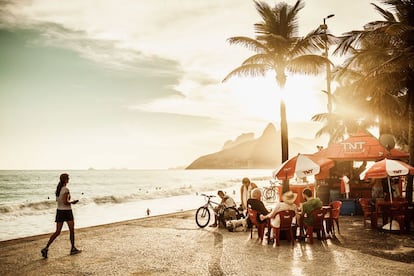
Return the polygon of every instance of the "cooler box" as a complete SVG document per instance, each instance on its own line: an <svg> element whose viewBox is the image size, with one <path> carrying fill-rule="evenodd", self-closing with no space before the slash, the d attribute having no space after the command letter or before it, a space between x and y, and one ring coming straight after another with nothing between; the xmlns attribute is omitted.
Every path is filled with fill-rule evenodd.
<svg viewBox="0 0 414 276"><path fill-rule="evenodd" d="M340 211L340 215L356 215L357 210L356 207L356 199L339 199L342 203L342 205Z"/></svg>

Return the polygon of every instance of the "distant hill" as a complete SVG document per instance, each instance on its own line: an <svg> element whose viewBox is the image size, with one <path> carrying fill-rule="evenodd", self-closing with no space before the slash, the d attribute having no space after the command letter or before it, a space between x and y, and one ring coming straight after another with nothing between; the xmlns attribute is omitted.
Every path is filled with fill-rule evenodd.
<svg viewBox="0 0 414 276"><path fill-rule="evenodd" d="M260 137L255 139L253 133L240 134L234 141L230 140L225 142L223 147L220 151L200 157L191 163L186 169L262 169L275 168L281 164L281 143L280 132L276 131L274 125L269 123ZM293 138L289 140L289 152L291 157L299 153L311 153L316 152L316 148L317 142L314 140L310 140L302 138Z"/></svg>

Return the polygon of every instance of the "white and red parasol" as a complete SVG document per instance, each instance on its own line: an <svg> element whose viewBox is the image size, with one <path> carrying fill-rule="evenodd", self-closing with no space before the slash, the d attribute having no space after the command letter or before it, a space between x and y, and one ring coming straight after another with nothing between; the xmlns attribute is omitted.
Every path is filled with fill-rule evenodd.
<svg viewBox="0 0 414 276"><path fill-rule="evenodd" d="M313 175L317 178L323 172L333 167L335 162L327 158L316 157L312 155L298 154L298 155L282 163L280 167L273 172L273 177L282 180L287 180L293 178L295 173L297 177L304 177Z"/></svg>
<svg viewBox="0 0 414 276"><path fill-rule="evenodd" d="M389 191L391 191L390 182L390 177L397 176L401 176L409 174L414 174L414 167L401 161L388 159L384 159L377 162L360 174L360 179L377 178L388 178ZM392 203L392 193L390 192L391 196L389 197Z"/></svg>

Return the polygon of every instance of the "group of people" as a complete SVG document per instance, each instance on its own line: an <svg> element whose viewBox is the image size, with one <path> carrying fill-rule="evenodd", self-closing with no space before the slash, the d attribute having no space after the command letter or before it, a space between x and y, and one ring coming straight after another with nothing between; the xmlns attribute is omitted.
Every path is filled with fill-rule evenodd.
<svg viewBox="0 0 414 276"><path fill-rule="evenodd" d="M276 228L280 226L280 219L278 215L275 215L280 211L289 210L293 210L296 214L292 222L295 224L299 223L300 218L303 218L301 222L305 225L313 225L312 211L322 208L323 202L318 198L313 197L312 189L304 189L302 192L304 202L297 206L295 202L297 198L297 194L290 191L285 192L282 196L282 201L276 203L270 211L266 207L261 199L262 197L262 192L260 188L248 178L247 177L242 179L242 185L240 191L240 201L241 203L239 209L245 213L248 207L249 208L257 212L257 221L260 223L265 223L268 221L270 225ZM218 194L222 200L220 206L223 207L234 207L236 205L233 199L227 195L225 195L223 191L219 191ZM217 227L217 218L215 223L209 226ZM251 227L249 220L247 224ZM246 218L248 220L247 215Z"/></svg>
<svg viewBox="0 0 414 276"><path fill-rule="evenodd" d="M287 192L282 195L282 202L278 202L270 212L261 200L262 193L255 183L251 182L249 178L246 177L242 179L242 185L240 191L240 204L239 209L245 213L248 207L258 212L258 221L263 222L269 219L271 224L278 228L280 224L279 216L275 216L278 211L287 210L292 210L299 215L301 211L304 215L304 223L311 224L312 220L311 212L316 209L322 207L322 203L320 199L316 198L312 198L312 191L308 189L303 190L303 196L306 201L302 206L302 211L295 204L297 195L290 191ZM71 205L78 203L78 200L71 200L70 192L67 186L69 182L69 175L65 173L60 175L60 179L55 192L57 204L57 208L55 220L56 224L56 230L51 236L47 244L41 251L42 257L48 258L48 248L60 234L65 221L69 227L71 247L70 255L81 253L81 251L75 247L74 219ZM215 209L215 213L219 214L220 210L228 207L232 207L236 208L236 201L221 190L217 193L221 200L220 204ZM215 215L215 221L210 227L218 227L218 215ZM248 222L249 227L251 227L249 220ZM148 216L150 211L147 210Z"/></svg>

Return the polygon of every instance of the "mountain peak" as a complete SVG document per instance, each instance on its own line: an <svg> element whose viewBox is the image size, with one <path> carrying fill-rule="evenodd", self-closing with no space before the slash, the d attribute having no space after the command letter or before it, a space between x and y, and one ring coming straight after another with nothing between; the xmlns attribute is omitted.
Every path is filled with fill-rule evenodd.
<svg viewBox="0 0 414 276"><path fill-rule="evenodd" d="M269 123L264 130L261 136L255 139L253 133L245 133L238 136L234 141L230 140L225 143L222 150L214 153L202 156L191 163L186 169L265 169L269 168L273 169L281 164L280 144L281 144L280 134L272 123ZM312 140L306 143L305 139L297 139L293 138L289 140L290 152L295 155L298 152L312 152L314 145L310 146L311 143L316 143Z"/></svg>
<svg viewBox="0 0 414 276"><path fill-rule="evenodd" d="M277 133L275 126L274 127L273 123L269 123L266 127L264 131L263 132L262 136L273 135Z"/></svg>

